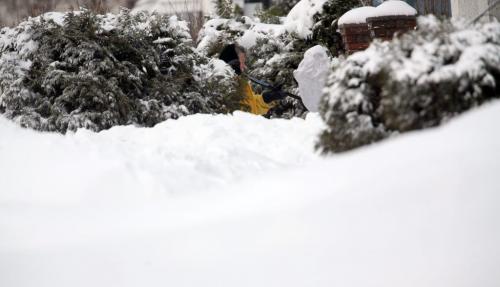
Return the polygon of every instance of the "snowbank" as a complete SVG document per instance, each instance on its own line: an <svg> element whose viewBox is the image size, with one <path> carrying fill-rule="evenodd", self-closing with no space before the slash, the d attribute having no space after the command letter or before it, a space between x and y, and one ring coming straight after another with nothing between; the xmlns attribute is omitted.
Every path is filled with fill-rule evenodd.
<svg viewBox="0 0 500 287"><path fill-rule="evenodd" d="M23 130L4 120L0 120L0 168L2 179L0 200L0 286L28 286L270 286L344 286L348 287L387 286L465 287L470 286L496 287L500 281L500 226L499 201L500 136L498 129L500 106L498 102L466 115L438 129L408 135L352 153L320 161L310 151L313 132L318 129L316 117L291 121L270 121L244 114L227 117L191 116L178 121L170 121L151 129L121 127L97 134L82 131L66 137ZM208 192L215 185L206 178L234 178L234 172L247 178ZM177 196L165 197L164 187L180 187ZM197 133L188 132L194 125Z"/></svg>
<svg viewBox="0 0 500 287"><path fill-rule="evenodd" d="M316 157L313 151L314 140L323 124L317 114L312 114L307 121L300 119L272 121L245 113L237 112L232 116L195 115L161 123L150 129L131 126L120 126L98 133L82 130L63 136L39 133L19 128L13 123L4 118L0 118L0 147L2 159L0 166L2 177L2 200L9 199L20 202L55 201L62 201L66 198L78 201L82 199L79 194L96 199L102 193L115 192L116 198L123 198L138 191L146 193L161 193L165 196L178 193L215 190L230 182L239 180L249 174L253 177L271 170L297 166ZM18 181L23 173L25 181Z"/></svg>

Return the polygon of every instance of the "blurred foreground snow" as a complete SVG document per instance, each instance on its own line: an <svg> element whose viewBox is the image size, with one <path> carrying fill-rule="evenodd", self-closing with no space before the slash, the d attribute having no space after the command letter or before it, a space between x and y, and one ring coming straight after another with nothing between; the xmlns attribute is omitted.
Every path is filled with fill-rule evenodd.
<svg viewBox="0 0 500 287"><path fill-rule="evenodd" d="M317 115L311 114L307 120L270 120L241 113L230 116L197 115L165 122L153 128L117 127L101 133L82 131L64 136L24 130L0 118L0 286L254 286L348 286L421 287L499 286L500 282L500 174L500 106L498 102L466 114L440 128L409 134L349 153L322 159L313 152L313 144L322 125Z"/></svg>

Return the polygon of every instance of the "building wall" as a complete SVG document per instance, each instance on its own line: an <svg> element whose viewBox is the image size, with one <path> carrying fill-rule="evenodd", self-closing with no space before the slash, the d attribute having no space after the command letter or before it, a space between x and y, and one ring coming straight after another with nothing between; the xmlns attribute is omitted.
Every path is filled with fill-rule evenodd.
<svg viewBox="0 0 500 287"><path fill-rule="evenodd" d="M414 0L413 2L414 4L415 9L416 8L420 15L433 14L439 16L447 17L451 17L451 1L449 0Z"/></svg>
<svg viewBox="0 0 500 287"><path fill-rule="evenodd" d="M452 0L452 17L457 18L463 18L468 20L472 20L479 15L489 7L489 5L493 4L496 0ZM493 18L500 19L500 4L485 15L482 19L484 21L492 20Z"/></svg>
<svg viewBox="0 0 500 287"><path fill-rule="evenodd" d="M498 5L490 11L490 16L497 19L498 20L500 20L500 4L496 4ZM489 0L490 5L493 5L496 0Z"/></svg>

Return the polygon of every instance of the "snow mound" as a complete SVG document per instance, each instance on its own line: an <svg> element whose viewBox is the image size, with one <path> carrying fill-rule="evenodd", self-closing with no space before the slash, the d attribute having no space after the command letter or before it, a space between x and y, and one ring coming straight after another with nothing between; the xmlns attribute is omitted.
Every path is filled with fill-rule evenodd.
<svg viewBox="0 0 500 287"><path fill-rule="evenodd" d="M294 72L294 77L297 81L299 86L299 93L307 109L312 112L317 112L319 109L319 105L323 90L330 68L331 59L328 55L328 50L320 45L318 45L311 48L305 52L304 57L298 68Z"/></svg>
<svg viewBox="0 0 500 287"><path fill-rule="evenodd" d="M314 24L313 16L323 11L323 6L328 0L302 0L294 6L285 19L284 23L286 30L290 33L296 33L299 37L304 39L309 37L312 33L312 29Z"/></svg>
<svg viewBox="0 0 500 287"><path fill-rule="evenodd" d="M306 120L271 120L238 111L233 116L194 115L161 123L152 128L139 128L132 126L122 126L98 133L82 130L63 136L39 133L19 128L8 120L0 117L0 147L2 183L3 201L7 198L18 201L52 200L56 201L73 200L79 201L83 196L97 196L101 193L109 193L108 187L115 192L118 199L136 193L162 193L166 195L216 189L249 175L257 176L270 170L298 166L315 158L313 147L315 138L323 124L317 114L313 114ZM20 174L25 174L25 180L19 181ZM122 180L116 181L116 175L120 175Z"/></svg>
<svg viewBox="0 0 500 287"><path fill-rule="evenodd" d="M170 121L151 129L123 127L97 134L86 132L63 136L23 130L0 118L0 168L2 179L0 200L0 285L20 287L149 286L224 287L228 286L349 287L384 286L464 287L469 286L496 287L500 281L500 247L499 180L500 158L498 124L500 120L500 102L467 114L440 128L411 134L355 152L320 161L310 161L310 143L317 120L271 121L244 114L227 117L191 116L178 121ZM250 178L208 193L205 179L231 167ZM164 198L161 182L174 186L178 180L187 185L181 187L195 192ZM279 170L262 169L262 163L283 159ZM307 164L288 165L307 150ZM76 203L56 204L62 197L76 197ZM123 198L135 194L136 200L124 204ZM187 126L193 124L198 128L196 133L188 132ZM21 202L15 199L24 193Z"/></svg>

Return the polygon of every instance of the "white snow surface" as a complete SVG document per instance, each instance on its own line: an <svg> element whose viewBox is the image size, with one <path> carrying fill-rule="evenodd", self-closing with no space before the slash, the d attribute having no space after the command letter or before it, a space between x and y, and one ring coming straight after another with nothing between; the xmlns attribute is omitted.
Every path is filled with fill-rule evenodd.
<svg viewBox="0 0 500 287"><path fill-rule="evenodd" d="M0 117L0 235L0 286L12 287L33 286L261 286L434 287L497 286L500 281L500 180L497 173L500 168L500 101L466 114L437 129L406 134L366 148L328 158L319 158L311 148L323 123L313 113L305 120L270 120L242 113L231 116L196 115L168 121L153 128L119 127L99 133L80 131L65 136L25 130Z"/></svg>
<svg viewBox="0 0 500 287"><path fill-rule="evenodd" d="M278 37L286 31L284 25L274 24L269 24L253 22L249 30L246 30L242 37L238 39L238 43L243 47L249 49L256 45L259 38L268 37Z"/></svg>
<svg viewBox="0 0 500 287"><path fill-rule="evenodd" d="M286 30L290 33L297 33L298 36L302 38L308 38L312 34L312 30L314 23L313 15L323 12L323 7L327 0L302 0L294 6L285 19L284 23Z"/></svg>
<svg viewBox="0 0 500 287"><path fill-rule="evenodd" d="M366 6L353 9L347 12L339 18L338 25L354 24L359 24L366 23L368 18L374 17L391 16L416 16L418 11L404 1L394 0L384 2L380 5L376 7Z"/></svg>
<svg viewBox="0 0 500 287"><path fill-rule="evenodd" d="M338 25L353 24L359 24L366 23L366 19L371 16L376 8L375 7L367 6L363 6L365 7L361 7L353 9L347 12L339 18Z"/></svg>
<svg viewBox="0 0 500 287"><path fill-rule="evenodd" d="M227 27L232 31L238 31L244 34L236 41L242 46L247 49L253 48L259 38L270 37L278 37L286 32L284 25L260 23L248 17L243 17L243 22L237 21L233 19L211 19L206 22L199 34L199 42L197 46L198 51L206 51L215 43L221 41L220 37L222 36L223 32L220 27Z"/></svg>
<svg viewBox="0 0 500 287"><path fill-rule="evenodd" d="M375 8L371 17L394 16L413 16L417 15L417 10L410 5L404 1L396 0L390 0L384 2L380 5Z"/></svg>
<svg viewBox="0 0 500 287"><path fill-rule="evenodd" d="M314 112L318 112L321 98L323 94L322 91L325 85L330 69L331 60L327 53L327 48L318 45L309 49L305 52L304 57L299 66L294 72L294 77L298 83L299 89L299 94L304 104L309 111Z"/></svg>

